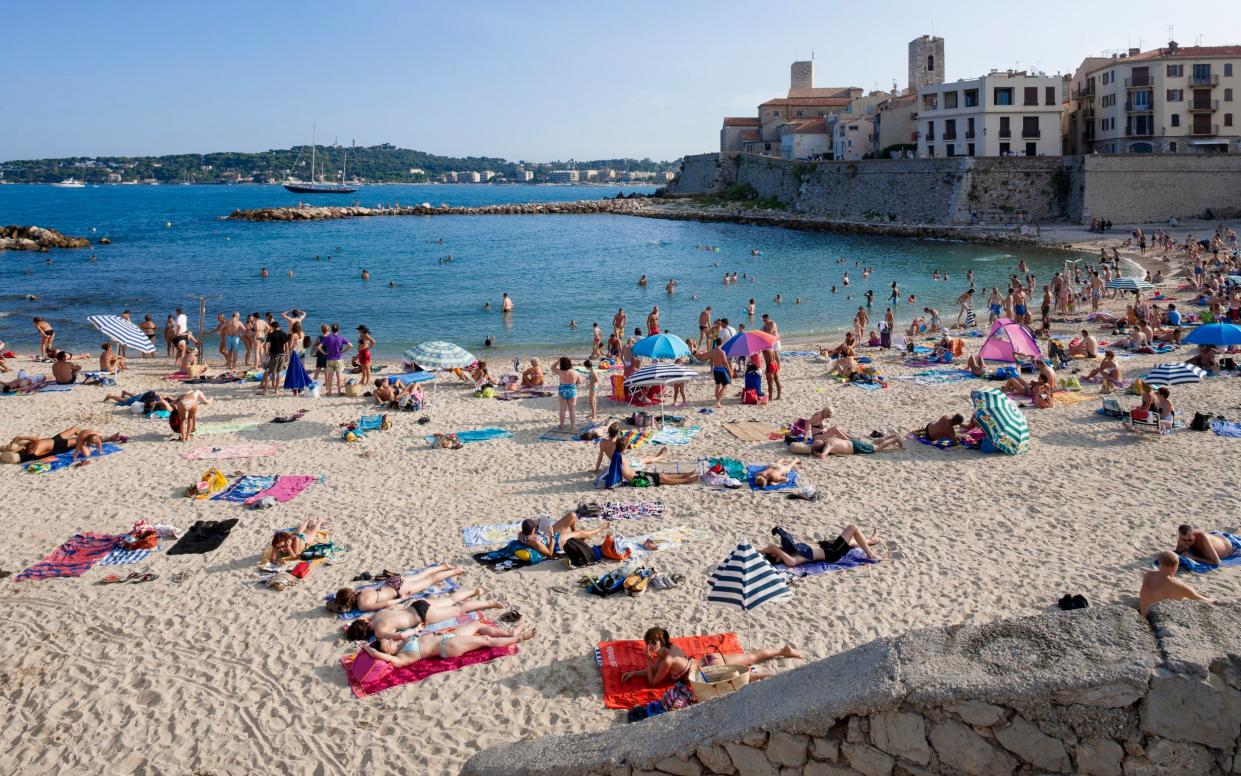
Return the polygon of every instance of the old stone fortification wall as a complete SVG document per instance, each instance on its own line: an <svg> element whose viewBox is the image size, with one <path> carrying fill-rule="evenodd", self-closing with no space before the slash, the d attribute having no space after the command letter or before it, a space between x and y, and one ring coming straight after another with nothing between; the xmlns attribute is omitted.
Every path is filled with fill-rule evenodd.
<svg viewBox="0 0 1241 776"><path fill-rule="evenodd" d="M1209 209L1217 218L1241 215L1241 157L1224 155L1190 156L992 157L929 159L869 160L854 162L805 162L745 154L704 154L686 158L680 178L669 190L678 195L717 193L736 183L750 183L761 199L776 198L793 212L843 221L951 225L982 224L1017 224L1063 219L1088 222L1091 217L1106 217L1117 223L1146 223L1177 217L1201 217Z"/></svg>
<svg viewBox="0 0 1241 776"><path fill-rule="evenodd" d="M681 711L596 733L544 738L486 749L470 760L461 772L469 776L620 776L730 774L741 776L883 776L1075 773L1115 776L1241 773L1241 604L1207 605L1177 602L1156 605L1147 622L1131 607L1112 606L991 623L929 630L877 641L759 682L731 695Z"/></svg>

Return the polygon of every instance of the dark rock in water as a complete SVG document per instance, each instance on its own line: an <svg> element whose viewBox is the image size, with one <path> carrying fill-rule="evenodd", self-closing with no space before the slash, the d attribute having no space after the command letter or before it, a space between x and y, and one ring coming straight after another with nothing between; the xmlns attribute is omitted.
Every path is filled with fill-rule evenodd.
<svg viewBox="0 0 1241 776"><path fill-rule="evenodd" d="M65 235L53 229L47 229L36 226L21 226L12 225L0 228L0 250L22 250L45 251L50 248L78 248L90 246L90 241L84 238Z"/></svg>

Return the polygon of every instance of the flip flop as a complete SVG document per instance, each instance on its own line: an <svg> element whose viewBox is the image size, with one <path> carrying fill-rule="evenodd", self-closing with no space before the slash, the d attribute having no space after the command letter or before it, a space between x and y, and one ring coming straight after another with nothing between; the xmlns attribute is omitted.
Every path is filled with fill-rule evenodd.
<svg viewBox="0 0 1241 776"><path fill-rule="evenodd" d="M131 572L128 576L122 577L117 574L108 574L99 581L99 584L111 584L128 582L136 579L142 575L137 572Z"/></svg>
<svg viewBox="0 0 1241 776"><path fill-rule="evenodd" d="M521 620L522 616L520 612L516 610L510 610L499 616L496 621L507 624L514 624Z"/></svg>
<svg viewBox="0 0 1241 776"><path fill-rule="evenodd" d="M134 583L143 583L153 581L159 578L159 575L154 573L149 572L141 575L131 581Z"/></svg>

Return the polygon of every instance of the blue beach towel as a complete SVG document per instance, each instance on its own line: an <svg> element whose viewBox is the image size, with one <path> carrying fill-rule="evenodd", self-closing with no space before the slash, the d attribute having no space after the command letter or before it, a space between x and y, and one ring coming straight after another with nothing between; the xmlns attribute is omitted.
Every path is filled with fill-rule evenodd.
<svg viewBox="0 0 1241 776"><path fill-rule="evenodd" d="M128 550L118 546L96 564L100 566L127 565L139 562L148 556L154 551L149 549L133 550Z"/></svg>
<svg viewBox="0 0 1241 776"><path fill-rule="evenodd" d="M1221 564L1217 567L1201 561L1183 553L1178 554L1180 561L1180 569L1201 574L1225 567L1241 567L1241 537L1223 532L1211 532L1212 534L1227 539L1234 549L1233 553L1230 557L1221 559ZM1157 568L1158 564L1157 560L1152 563L1152 567Z"/></svg>
<svg viewBox="0 0 1241 776"><path fill-rule="evenodd" d="M1241 438L1241 422L1221 420L1214 420L1211 424L1211 429L1216 435L1234 438Z"/></svg>
<svg viewBox="0 0 1241 776"><path fill-rule="evenodd" d="M219 500L238 503L243 502L263 491L273 487L277 479L277 475L247 475L241 477L220 493L211 497L211 500Z"/></svg>
<svg viewBox="0 0 1241 776"><path fill-rule="evenodd" d="M23 464L23 469L29 471L31 466L38 464L47 464L51 467L46 471L54 471L70 467L73 463L74 451L70 450L52 456L48 456ZM122 450L122 446L112 443L104 443L102 455L106 456ZM93 460L100 457L98 449L92 445L87 460Z"/></svg>
<svg viewBox="0 0 1241 776"><path fill-rule="evenodd" d="M807 562L795 567L787 567L781 564L775 566L776 570L794 576L800 577L813 576L825 573L842 571L880 562L869 559L860 548L853 548L844 556L834 563L822 561Z"/></svg>
<svg viewBox="0 0 1241 776"><path fill-rule="evenodd" d="M651 444L671 446L682 445L688 445L701 430L701 426L690 426L685 428L669 427L664 427L658 430L650 440Z"/></svg>
<svg viewBox="0 0 1241 776"><path fill-rule="evenodd" d="M469 443L486 441L494 439L511 437L512 433L506 430L497 428L485 428L481 429L477 429L455 432L458 439L464 444ZM434 435L428 435L425 440L429 443L433 443L435 438Z"/></svg>
<svg viewBox="0 0 1241 776"><path fill-rule="evenodd" d="M766 469L768 465L760 464L747 465L747 476L749 484L752 490L764 490L771 491L791 489L799 486L799 473L797 469L790 471L788 480L783 483L772 485L768 485L762 488L758 487L755 481L756 475Z"/></svg>

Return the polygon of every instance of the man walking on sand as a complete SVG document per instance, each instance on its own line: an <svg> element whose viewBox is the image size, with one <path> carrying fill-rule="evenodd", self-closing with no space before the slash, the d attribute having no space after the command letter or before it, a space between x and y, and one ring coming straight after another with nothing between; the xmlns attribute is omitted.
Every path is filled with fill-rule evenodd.
<svg viewBox="0 0 1241 776"><path fill-rule="evenodd" d="M721 346L723 341L717 337L713 340L713 348L708 355L712 368L712 372L715 385L715 408L721 408L721 398L734 377L734 372L728 359Z"/></svg>
<svg viewBox="0 0 1241 776"><path fill-rule="evenodd" d="M342 356L352 345L344 336L340 335L340 325L334 322L331 326L331 333L321 338L317 351L326 357L324 395L331 395L333 380L336 384L337 395L343 396L343 371Z"/></svg>

